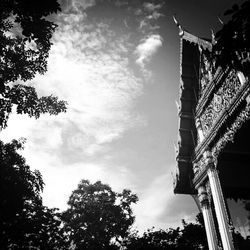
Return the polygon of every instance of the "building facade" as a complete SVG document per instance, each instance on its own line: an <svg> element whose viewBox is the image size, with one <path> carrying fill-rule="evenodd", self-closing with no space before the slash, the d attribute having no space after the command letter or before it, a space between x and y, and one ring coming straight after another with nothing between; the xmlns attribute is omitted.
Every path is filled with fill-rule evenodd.
<svg viewBox="0 0 250 250"><path fill-rule="evenodd" d="M226 250L237 249L250 249L249 241L250 237L250 148L248 144L250 137L250 91L249 76L244 72L240 72L230 68L224 69L217 67L211 53L213 44L212 40L203 39L195 36L186 31L177 23L180 33L180 98L178 106L179 126L178 145L176 151L177 170L174 183L174 193L179 194L185 194L192 195L196 201L203 215L209 249L222 249Z"/></svg>

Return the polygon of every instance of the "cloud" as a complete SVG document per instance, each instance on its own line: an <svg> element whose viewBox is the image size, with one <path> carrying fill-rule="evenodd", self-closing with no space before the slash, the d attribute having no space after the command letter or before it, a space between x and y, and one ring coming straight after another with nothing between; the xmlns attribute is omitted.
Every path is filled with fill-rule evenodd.
<svg viewBox="0 0 250 250"><path fill-rule="evenodd" d="M157 24L157 20L161 17L165 15L163 14L162 13L162 8L164 4L164 3L162 0L161 3L157 4L146 2L143 4L142 8L136 10L136 15L140 16L139 27L139 31L143 33L145 35L150 35L155 34L158 29L159 31L159 25Z"/></svg>
<svg viewBox="0 0 250 250"><path fill-rule="evenodd" d="M147 2L143 4L144 9L148 11L149 12L153 12L157 10L162 9L160 8L164 5L162 4L156 4L148 2Z"/></svg>
<svg viewBox="0 0 250 250"><path fill-rule="evenodd" d="M33 81L28 83L36 87L40 95L48 95L53 94L69 102L68 111L55 117L44 115L38 120L19 115L11 115L8 128L1 132L1 136L5 141L23 136L28 139L23 153L31 167L41 171L46 184L43 196L46 205L58 207L64 209L68 198L72 190L76 188L81 179L88 179L93 182L99 180L112 186L117 192L126 187L139 194L140 202L135 206L137 225L145 228L154 225L165 227L171 220L171 212L178 211L176 201L172 192L171 179L168 174L158 177L150 183L157 174L152 174L152 171L145 171L145 167L150 167L158 162L149 156L148 147L143 147L141 143L145 144L146 137L136 137L136 130L147 124L146 120L137 110L136 104L144 91L144 84L141 72L135 72L133 55L136 55L136 62L145 74L146 66L161 46L163 41L160 35L156 33L157 25L147 25L159 18L159 6L149 5L141 6L136 16L137 20L124 19L128 16L121 16L122 23L126 30L116 26L116 15L112 16L112 23L105 19L109 15L107 11L105 18L99 17L101 7L90 21L91 12L84 12L90 7L97 5L96 1L68 1L70 8L58 17L59 26L53 38L53 43L48 62L48 70L46 74L37 76ZM131 136L139 143L128 151L124 146ZM126 8L126 1L121 0L117 6ZM145 26L138 29L141 20L145 20ZM146 33L141 32L142 28Z"/></svg>
<svg viewBox="0 0 250 250"><path fill-rule="evenodd" d="M138 115L133 109L134 102L142 93L143 85L140 79L135 76L129 66L129 62L127 52L126 35L118 37L115 34L106 23L99 23L92 27L88 24L86 17L76 14L62 16L64 25L59 28L54 37L54 44L51 50L48 65L48 72L44 75L37 76L33 81L40 95L48 95L52 93L67 101L69 105L67 113L63 116L57 117L57 125L54 120L50 124L51 127L60 127L62 132L69 131L69 129L75 127L70 131L70 135L73 139L77 135L83 138L91 138L82 148L82 152L92 156L101 149L103 145L107 144L123 136L124 132L132 128L142 124ZM41 126L47 128L46 121L40 120ZM67 133L62 133L63 136L70 136ZM37 134L34 130L32 134Z"/></svg>
<svg viewBox="0 0 250 250"><path fill-rule="evenodd" d="M89 8L95 5L96 3L96 1L94 0L59 0L59 2L61 6L63 12L66 13L81 13L88 8Z"/></svg>
<svg viewBox="0 0 250 250"><path fill-rule="evenodd" d="M136 48L135 53L137 56L136 63L142 67L143 69L145 66L145 64L149 62L152 57L162 45L163 41L161 36L158 34L153 34L155 35L151 35L141 41L141 42Z"/></svg>
<svg viewBox="0 0 250 250"><path fill-rule="evenodd" d="M90 23L88 17L82 13L61 14L59 18L60 24L53 38L53 43L48 61L48 71L43 75L38 75L31 81L26 83L36 87L39 95L48 95L53 94L69 102L67 113L56 116L43 115L39 120L31 119L24 115L11 115L8 128L1 132L1 137L5 142L14 138L27 137L27 160L31 157L35 158L32 162L36 168L41 166L39 156L43 155L44 164L52 165L56 168L70 168L76 164L94 164L99 155L107 155L113 142L123 137L128 130L145 125L144 118L134 109L137 98L143 94L143 81L136 76L130 66L128 48L128 35L124 34L117 36L115 30L112 30L107 22ZM46 157L50 159L46 162Z"/></svg>
<svg viewBox="0 0 250 250"><path fill-rule="evenodd" d="M134 208L136 215L136 222L135 224L141 232L145 230L154 226L157 229L166 229L169 227L176 227L181 225L181 220L184 219L188 221L192 221L198 212L195 202L190 202L191 196L185 195L181 196L181 195L176 196L173 192L172 177L170 173L161 176L157 176L149 185L147 189L139 196L139 202ZM185 204L185 206L180 206L180 204Z"/></svg>

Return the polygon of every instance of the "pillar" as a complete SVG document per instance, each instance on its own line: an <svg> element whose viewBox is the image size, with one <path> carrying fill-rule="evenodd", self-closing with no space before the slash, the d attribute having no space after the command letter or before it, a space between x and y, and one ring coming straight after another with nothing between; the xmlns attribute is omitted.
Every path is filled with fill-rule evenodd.
<svg viewBox="0 0 250 250"><path fill-rule="evenodd" d="M204 221L206 232L209 249L210 250L218 250L218 245L216 233L214 223L210 205L208 197L205 186L199 186L198 191L198 198L200 203Z"/></svg>
<svg viewBox="0 0 250 250"><path fill-rule="evenodd" d="M219 230L222 242L223 248L225 250L232 250L234 249L232 237L231 233L229 229L229 222L223 196L221 187L217 171L215 167L214 161L210 151L207 151L204 156L205 156L207 167L207 173L209 180L212 195L217 219L219 227Z"/></svg>

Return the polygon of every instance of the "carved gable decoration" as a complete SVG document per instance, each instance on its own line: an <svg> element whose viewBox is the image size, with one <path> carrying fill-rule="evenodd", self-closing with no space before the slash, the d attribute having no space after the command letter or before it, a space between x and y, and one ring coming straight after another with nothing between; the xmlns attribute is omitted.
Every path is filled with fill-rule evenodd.
<svg viewBox="0 0 250 250"><path fill-rule="evenodd" d="M213 94L213 98L209 104L205 109L200 118L203 131L204 135L206 136L218 121L223 113L225 111L226 111L237 96L238 95L236 95L239 90L241 86L241 84L237 75L233 70L226 78L224 82L220 88Z"/></svg>
<svg viewBox="0 0 250 250"><path fill-rule="evenodd" d="M205 50L201 52L200 72L200 93L202 93L205 89L205 88L209 86L209 83L213 80L214 70L215 72L214 62L211 57L211 53Z"/></svg>

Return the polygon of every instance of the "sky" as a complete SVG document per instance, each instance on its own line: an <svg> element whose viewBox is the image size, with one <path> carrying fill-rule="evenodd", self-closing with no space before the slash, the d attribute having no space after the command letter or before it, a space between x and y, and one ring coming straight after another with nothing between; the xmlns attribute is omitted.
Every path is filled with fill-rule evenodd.
<svg viewBox="0 0 250 250"><path fill-rule="evenodd" d="M48 71L43 75L38 75L31 81L24 84L35 86L40 95L55 95L68 102L68 112L54 116L44 115L38 120L23 115L11 114L8 127L0 133L0 139L6 142L23 137L27 139L25 149L21 152L32 169L41 170L45 184L43 195L44 204L50 207L57 207L62 211L67 208L67 201L71 193L77 186L81 179L87 179L93 182L99 180L110 185L115 191L120 192L125 188L130 189L140 197L138 203L133 207L136 218L135 228L142 231L152 227L165 229L181 225L181 219L193 220L198 211L196 204L191 196L173 194L173 173L175 173L175 149L178 133L178 120L176 104L179 98L180 59L178 30L172 19L174 14L185 29L197 36L211 38L211 28L216 32L221 26L216 16L223 18L223 11L230 7L234 1L174 0L165 1L113 0L61 0L62 12L54 18L59 25L53 37L53 43L48 61Z"/></svg>

